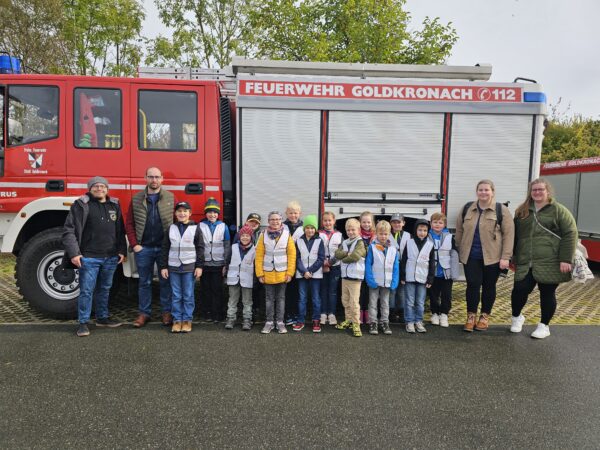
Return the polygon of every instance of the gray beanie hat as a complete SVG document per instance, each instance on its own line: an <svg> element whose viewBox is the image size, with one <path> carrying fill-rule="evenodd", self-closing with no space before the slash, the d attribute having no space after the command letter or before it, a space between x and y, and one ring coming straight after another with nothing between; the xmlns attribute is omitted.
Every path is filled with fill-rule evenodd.
<svg viewBox="0 0 600 450"><path fill-rule="evenodd" d="M99 176L95 176L89 180L87 184L88 190L92 190L91 189L94 184L101 183L105 185L106 185L107 189L109 186L108 181L103 177Z"/></svg>

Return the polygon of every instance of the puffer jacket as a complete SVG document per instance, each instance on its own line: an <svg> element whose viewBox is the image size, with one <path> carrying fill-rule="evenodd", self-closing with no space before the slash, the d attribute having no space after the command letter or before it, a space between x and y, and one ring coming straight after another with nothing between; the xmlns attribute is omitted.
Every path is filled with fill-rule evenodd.
<svg viewBox="0 0 600 450"><path fill-rule="evenodd" d="M267 232L266 229L260 236L256 245L255 268L255 273L258 278L264 277L265 284L278 284L286 282L286 276L292 278L295 276L296 268L296 246L290 235L288 238L287 247L287 270L283 272L278 272L274 270L269 272L264 271L263 265L265 254L265 248L263 234Z"/></svg>
<svg viewBox="0 0 600 450"><path fill-rule="evenodd" d="M515 281L519 281L525 278L531 267L534 279L538 282L545 284L556 284L571 280L571 273L560 273L560 262L572 263L578 238L576 223L572 215L568 209L553 199L551 199L549 204L541 208L536 214L534 205L530 206L529 217L522 219L515 217L515 245L513 259L516 268ZM560 239L541 227L543 226L560 237Z"/></svg>

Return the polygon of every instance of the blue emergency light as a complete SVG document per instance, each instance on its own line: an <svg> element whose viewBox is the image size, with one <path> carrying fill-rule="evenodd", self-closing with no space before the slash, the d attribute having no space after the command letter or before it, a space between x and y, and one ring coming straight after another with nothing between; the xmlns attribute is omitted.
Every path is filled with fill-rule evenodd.
<svg viewBox="0 0 600 450"><path fill-rule="evenodd" d="M0 73L5 74L21 74L21 62L18 58L7 55L0 55Z"/></svg>
<svg viewBox="0 0 600 450"><path fill-rule="evenodd" d="M524 92L524 102L529 102L546 103L546 97L545 93L541 92Z"/></svg>

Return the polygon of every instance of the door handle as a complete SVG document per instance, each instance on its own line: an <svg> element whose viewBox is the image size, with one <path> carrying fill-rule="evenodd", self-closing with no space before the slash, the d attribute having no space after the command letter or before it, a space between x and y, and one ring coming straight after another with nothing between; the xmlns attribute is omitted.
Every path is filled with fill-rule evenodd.
<svg viewBox="0 0 600 450"><path fill-rule="evenodd" d="M185 185L185 193L188 194L202 194L203 192L203 184L201 183L189 183Z"/></svg>
<svg viewBox="0 0 600 450"><path fill-rule="evenodd" d="M46 184L45 188L47 192L63 192L65 187L65 185L64 180L48 180Z"/></svg>

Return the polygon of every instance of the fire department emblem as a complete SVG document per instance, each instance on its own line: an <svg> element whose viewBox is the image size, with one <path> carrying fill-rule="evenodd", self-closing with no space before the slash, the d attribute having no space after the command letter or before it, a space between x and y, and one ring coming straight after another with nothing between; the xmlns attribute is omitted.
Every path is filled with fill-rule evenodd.
<svg viewBox="0 0 600 450"><path fill-rule="evenodd" d="M44 154L43 153L37 154L33 152L29 152L28 154L28 158L30 166L34 169L37 169L41 167L43 163L43 158Z"/></svg>
<svg viewBox="0 0 600 450"><path fill-rule="evenodd" d="M116 211L109 211L109 216L110 218L113 222L117 220L117 215Z"/></svg>

